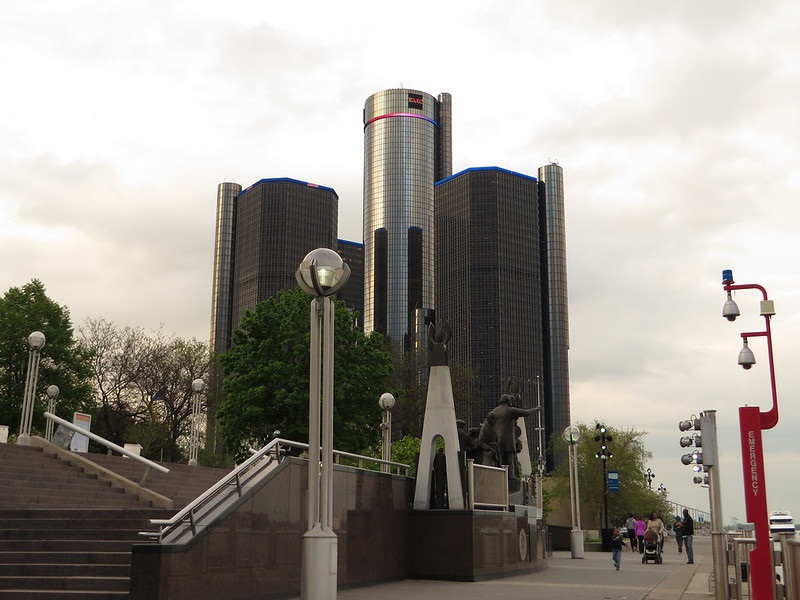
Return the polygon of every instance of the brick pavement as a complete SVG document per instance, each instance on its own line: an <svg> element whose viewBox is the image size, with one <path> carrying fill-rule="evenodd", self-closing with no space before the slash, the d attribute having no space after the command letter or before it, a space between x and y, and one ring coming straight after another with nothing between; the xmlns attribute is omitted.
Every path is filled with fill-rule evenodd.
<svg viewBox="0 0 800 600"><path fill-rule="evenodd" d="M662 564L641 563L640 555L624 551L621 571L614 570L610 553L585 552L585 559L572 559L569 552L555 552L544 571L531 574L471 583L421 580L407 580L338 591L338 600L703 600L714 599L709 589L709 576L712 571L710 537L695 537L695 565L685 565L685 554L678 554L674 538L667 539Z"/></svg>

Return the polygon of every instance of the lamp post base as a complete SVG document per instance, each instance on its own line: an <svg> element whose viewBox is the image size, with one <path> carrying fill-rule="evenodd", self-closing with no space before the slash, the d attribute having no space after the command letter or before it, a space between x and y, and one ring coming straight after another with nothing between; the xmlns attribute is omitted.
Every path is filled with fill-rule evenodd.
<svg viewBox="0 0 800 600"><path fill-rule="evenodd" d="M582 530L577 528L571 530L571 558L576 559L584 559L584 534Z"/></svg>
<svg viewBox="0 0 800 600"><path fill-rule="evenodd" d="M26 446L30 445L30 436L26 434L20 434L17 439L17 445L21 445Z"/></svg>
<svg viewBox="0 0 800 600"><path fill-rule="evenodd" d="M303 535L302 550L301 600L335 600L337 596L338 546L338 540L336 534L331 530L323 530L318 524Z"/></svg>

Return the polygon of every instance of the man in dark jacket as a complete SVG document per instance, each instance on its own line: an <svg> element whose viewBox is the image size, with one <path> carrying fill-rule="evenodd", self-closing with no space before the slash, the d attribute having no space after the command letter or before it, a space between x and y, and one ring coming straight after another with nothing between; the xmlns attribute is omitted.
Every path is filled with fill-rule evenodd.
<svg viewBox="0 0 800 600"><path fill-rule="evenodd" d="M675 515L675 521L673 527L673 531L674 531L678 548L678 552L682 554L683 546L682 523L681 517L679 515Z"/></svg>
<svg viewBox="0 0 800 600"><path fill-rule="evenodd" d="M683 518L681 535L682 534L687 557L687 564L693 564L693 546L694 522L689 513L688 509L684 508L683 512L684 518Z"/></svg>

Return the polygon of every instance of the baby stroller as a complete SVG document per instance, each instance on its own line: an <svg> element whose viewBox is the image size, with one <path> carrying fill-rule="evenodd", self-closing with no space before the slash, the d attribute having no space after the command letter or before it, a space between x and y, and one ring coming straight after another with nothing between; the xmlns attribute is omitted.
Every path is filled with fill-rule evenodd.
<svg viewBox="0 0 800 600"><path fill-rule="evenodd" d="M642 555L642 563L644 564L649 561L653 561L657 564L662 564L661 550L659 536L654 532L649 530L644 533L644 551Z"/></svg>

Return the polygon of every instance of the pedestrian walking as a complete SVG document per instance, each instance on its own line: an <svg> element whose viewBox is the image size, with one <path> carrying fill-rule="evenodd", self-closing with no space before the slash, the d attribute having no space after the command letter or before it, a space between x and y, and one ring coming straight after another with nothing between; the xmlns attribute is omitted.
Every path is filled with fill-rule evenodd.
<svg viewBox="0 0 800 600"><path fill-rule="evenodd" d="M683 552L683 544L682 521L680 515L675 515L675 522L673 526L673 530L675 534L679 554Z"/></svg>
<svg viewBox="0 0 800 600"><path fill-rule="evenodd" d="M625 543L618 528L614 528L611 540L612 556L612 560L616 570L619 571L621 563L622 550L625 545Z"/></svg>
<svg viewBox="0 0 800 600"><path fill-rule="evenodd" d="M658 535L659 553L663 552L664 537L666 528L663 522L655 511L651 514L651 519L647 523L647 530L652 531Z"/></svg>
<svg viewBox="0 0 800 600"><path fill-rule="evenodd" d="M635 547L638 546L636 535L636 519L632 513L630 513L625 525L627 530L627 534L630 546L630 550L634 551Z"/></svg>
<svg viewBox="0 0 800 600"><path fill-rule="evenodd" d="M641 515L636 518L635 528L635 532L638 548L640 554L644 552L644 535L647 528L646 523Z"/></svg>
<svg viewBox="0 0 800 600"><path fill-rule="evenodd" d="M683 510L682 534L687 557L687 564L693 564L693 544L694 522L687 509Z"/></svg>

